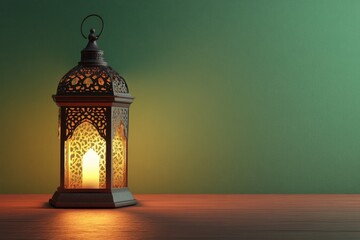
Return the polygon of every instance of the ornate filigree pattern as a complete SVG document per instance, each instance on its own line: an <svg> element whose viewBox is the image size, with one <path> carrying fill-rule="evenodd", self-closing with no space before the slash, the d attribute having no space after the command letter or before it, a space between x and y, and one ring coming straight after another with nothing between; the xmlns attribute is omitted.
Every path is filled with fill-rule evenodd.
<svg viewBox="0 0 360 240"><path fill-rule="evenodd" d="M126 153L128 119L128 108L112 107L112 119L113 127L112 125L113 133L112 145L113 147L113 188L119 188L126 187L126 166L127 162L126 157Z"/></svg>
<svg viewBox="0 0 360 240"><path fill-rule="evenodd" d="M115 95L118 93L129 93L128 88L126 83L124 79L115 71L111 67L103 66L86 66L78 65L69 71L60 81L57 91L57 95L76 95L80 93L83 95Z"/></svg>
<svg viewBox="0 0 360 240"><path fill-rule="evenodd" d="M116 72L112 70L114 78L113 79L113 85L114 93L128 93L128 87L124 79Z"/></svg>
<svg viewBox="0 0 360 240"><path fill-rule="evenodd" d="M84 122L88 122L94 125L98 131L100 135L104 138L106 137L106 128L107 124L106 119L106 115L107 107L65 107L66 121L66 130L65 128L66 139L70 138L77 127Z"/></svg>
<svg viewBox="0 0 360 240"><path fill-rule="evenodd" d="M125 136L124 133L124 126L125 125L121 124L117 127L114 137L112 141L113 147L113 188L121 188L126 187L126 145L127 141Z"/></svg>
<svg viewBox="0 0 360 240"><path fill-rule="evenodd" d="M81 93L96 93L94 92L111 93L112 91L112 87L111 80L106 67L102 66L84 66L78 65L68 72L60 81L58 88L58 94Z"/></svg>
<svg viewBox="0 0 360 240"><path fill-rule="evenodd" d="M121 123L123 123L125 131L125 137L128 137L128 108L113 107L112 110L113 133L113 136L115 136L116 130L120 124Z"/></svg>
<svg viewBox="0 0 360 240"><path fill-rule="evenodd" d="M77 126L73 134L69 139L65 141L65 188L82 188L82 160L85 153L91 148L96 152L99 157L99 188L106 188L106 141L99 135L98 131L90 122L84 122Z"/></svg>

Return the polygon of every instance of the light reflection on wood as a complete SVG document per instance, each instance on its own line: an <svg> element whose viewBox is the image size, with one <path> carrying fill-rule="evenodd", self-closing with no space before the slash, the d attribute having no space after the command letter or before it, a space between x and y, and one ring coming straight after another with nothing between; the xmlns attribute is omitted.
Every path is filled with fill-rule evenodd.
<svg viewBox="0 0 360 240"><path fill-rule="evenodd" d="M131 240L138 239L245 239L267 239L305 240L318 239L335 240L360 239L360 195L259 195L176 195L161 194L157 195L136 195L140 205L126 208L112 209L53 209L44 203L51 195L0 195L0 239L100 239L104 240L119 239Z"/></svg>

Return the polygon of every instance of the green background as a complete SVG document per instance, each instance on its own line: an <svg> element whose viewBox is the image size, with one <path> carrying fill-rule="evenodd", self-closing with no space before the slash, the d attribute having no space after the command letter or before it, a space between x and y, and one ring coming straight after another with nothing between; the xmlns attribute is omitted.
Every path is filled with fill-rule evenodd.
<svg viewBox="0 0 360 240"><path fill-rule="evenodd" d="M0 5L1 55L0 74L0 96L1 106L0 129L0 193L52 193L59 184L59 147L57 135L57 107L51 98L61 77L80 60L80 50L87 44L79 32L80 22L89 13L99 13L105 19L105 29L98 44L105 52L105 58L126 80L135 99L130 112L129 167L129 184L133 193L360 193L360 9L360 1L320 0L265 0L261 1L219 0L67 1L25 1L1 0ZM85 27L100 27L94 18Z"/></svg>

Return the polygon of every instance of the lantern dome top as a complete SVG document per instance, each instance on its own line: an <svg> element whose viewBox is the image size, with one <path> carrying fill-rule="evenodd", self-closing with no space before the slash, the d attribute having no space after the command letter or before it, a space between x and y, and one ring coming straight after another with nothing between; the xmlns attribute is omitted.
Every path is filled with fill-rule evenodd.
<svg viewBox="0 0 360 240"><path fill-rule="evenodd" d="M99 38L103 29L103 25L99 35L95 35L95 29L92 28L87 38L88 40L87 46L81 51L81 60L78 65L73 68L67 73L63 77L60 81L57 90L56 96L73 96L77 95L94 96L104 95L109 96L117 96L127 94L129 93L128 87L124 79L105 62L104 57L104 53L98 46L96 42ZM96 14L92 14L84 19L81 25L81 33L85 39L86 37L82 31L83 22L90 16L96 16L100 18L103 24L102 18Z"/></svg>
<svg viewBox="0 0 360 240"><path fill-rule="evenodd" d="M64 76L60 81L58 86L56 95L60 96L69 95L110 95L114 96L118 95L129 94L128 87L123 77L122 77L115 71L109 66L97 65L84 65L80 63L68 72Z"/></svg>

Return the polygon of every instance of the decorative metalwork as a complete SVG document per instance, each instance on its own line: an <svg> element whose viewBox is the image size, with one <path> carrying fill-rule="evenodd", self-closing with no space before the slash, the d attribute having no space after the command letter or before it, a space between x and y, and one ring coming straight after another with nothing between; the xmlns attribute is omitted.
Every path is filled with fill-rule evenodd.
<svg viewBox="0 0 360 240"><path fill-rule="evenodd" d="M124 79L118 74L114 71L113 72L113 78L114 76L113 85L114 93L128 93L128 88L126 83Z"/></svg>
<svg viewBox="0 0 360 240"><path fill-rule="evenodd" d="M112 141L113 153L113 188L121 188L126 187L126 160L127 138L128 116L128 108L112 107L112 121L113 137Z"/></svg>
<svg viewBox="0 0 360 240"><path fill-rule="evenodd" d="M94 126L98 131L100 135L104 138L106 137L106 128L107 124L106 119L106 115L107 107L65 107L66 123L66 128L65 132L66 136L66 139L70 138L77 127L84 122L88 122L94 125Z"/></svg>
<svg viewBox="0 0 360 240"><path fill-rule="evenodd" d="M125 132L125 137L128 137L127 128L128 130L128 108L113 107L112 110L113 133L113 136L115 136L116 131L120 124L121 122L124 126Z"/></svg>
<svg viewBox="0 0 360 240"><path fill-rule="evenodd" d="M90 148L95 151L99 157L99 188L106 188L106 141L99 135L98 131L90 122L84 122L77 126L74 132L71 137L67 140L65 142L65 188L83 188L82 183L82 161L85 154Z"/></svg>
<svg viewBox="0 0 360 240"><path fill-rule="evenodd" d="M57 91L57 95L76 95L80 94L85 95L114 95L124 93L129 93L127 85L124 79L115 71L111 67L105 66L86 66L78 65L68 72L60 81Z"/></svg>
<svg viewBox="0 0 360 240"><path fill-rule="evenodd" d="M127 140L125 136L124 125L121 123L116 129L114 137L112 141L113 147L113 184L112 188L121 188L126 187L126 148Z"/></svg>

